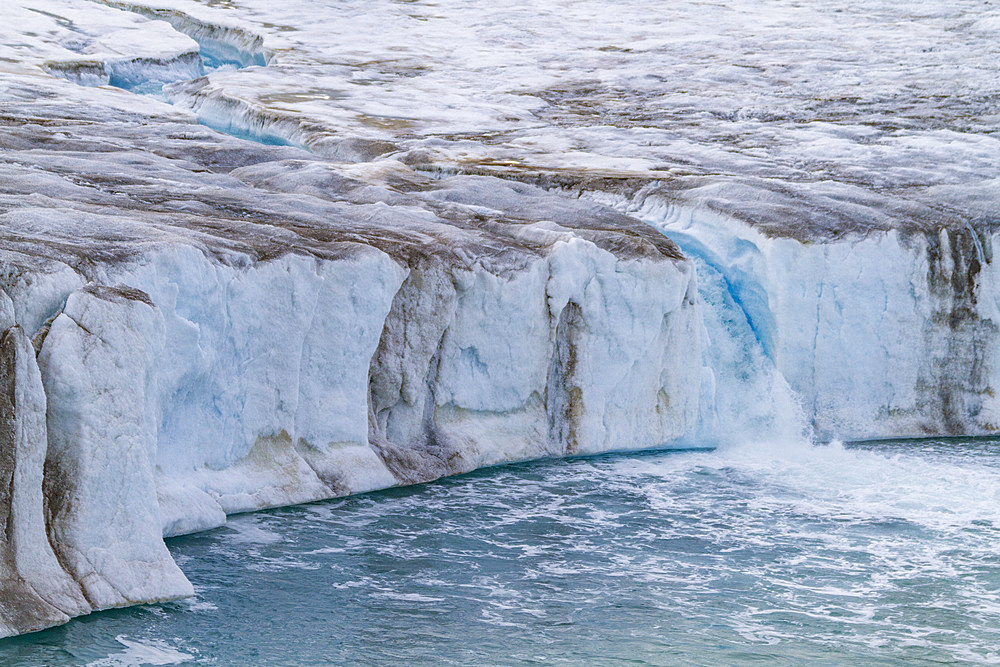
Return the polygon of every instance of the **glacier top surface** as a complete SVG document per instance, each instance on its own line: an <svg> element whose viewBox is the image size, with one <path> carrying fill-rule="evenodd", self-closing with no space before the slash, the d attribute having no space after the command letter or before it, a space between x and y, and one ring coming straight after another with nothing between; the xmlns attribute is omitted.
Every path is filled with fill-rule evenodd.
<svg viewBox="0 0 1000 667"><path fill-rule="evenodd" d="M925 229L942 225L994 227L1000 195L1000 68L1000 3L975 0L921 1L843 0L821 3L774 0L651 2L644 0L557 0L547 3L398 1L140 0L210 21L242 23L260 34L271 58L269 67L217 73L175 90L177 101L194 107L235 98L274 118L291 118L307 144L322 153L333 132L388 143L384 149L411 164L442 165L543 183L635 193L642 187L682 203L705 206L743 219L771 234L826 238L890 227Z"/></svg>
<svg viewBox="0 0 1000 667"><path fill-rule="evenodd" d="M432 179L390 159L358 164L336 164L297 148L261 145L215 132L195 122L193 115L154 100L110 87L88 88L41 73L16 72L0 79L0 260L14 273L68 265L98 281L102 264L126 261L157 244L178 243L195 246L224 263L263 260L291 252L335 260L375 246L406 266L430 256L440 256L457 269L481 269L501 274L518 270L560 241L584 238L622 258L681 259L677 246L649 227L599 204L563 197L532 186L486 176L456 176Z"/></svg>
<svg viewBox="0 0 1000 667"><path fill-rule="evenodd" d="M28 63L50 70L130 60L139 68L189 54L195 46L225 51L244 64L267 61L268 67L225 68L166 87L166 97L213 127L256 128L335 161L395 160L422 170L488 175L574 190L605 190L632 196L656 195L684 205L706 207L747 221L765 233L808 240L836 238L880 229L995 228L1000 197L1000 68L1000 4L963 0L900 3L877 0L685 2L558 0L549 3L322 0L103 0L16 0L15 20L0 28L0 69L21 72ZM139 150L174 151L153 147L159 140L148 134ZM151 104L133 95L137 113Z"/></svg>

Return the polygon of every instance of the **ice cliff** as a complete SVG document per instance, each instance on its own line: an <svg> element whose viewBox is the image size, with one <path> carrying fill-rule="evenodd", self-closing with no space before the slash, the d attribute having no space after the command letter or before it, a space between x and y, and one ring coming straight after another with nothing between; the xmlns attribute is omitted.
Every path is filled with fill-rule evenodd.
<svg viewBox="0 0 1000 667"><path fill-rule="evenodd" d="M689 47L688 28L719 29L712 42L739 32L742 20L677 3L655 21L624 6L618 27L635 49L606 44L585 3L562 3L560 18L532 17L539 38L513 31L502 3L483 12L456 8L445 29L416 4L348 3L336 14L316 18L311 4L246 1L241 11L179 0L161 2L17 0L0 41L0 404L0 505L8 519L0 541L0 636L41 629L96 609L187 596L193 589L164 546L163 537L220 526L228 514L419 482L508 461L613 450L801 438L804 431L839 438L996 432L1000 426L996 241L997 139L978 126L985 112L966 100L936 116L919 104L891 121L879 115L892 65L911 44L894 32L875 68L879 84L816 91L810 69L775 72L751 39L739 71ZM800 4L779 3L762 39L805 25ZM770 40L805 63L827 60L807 39ZM794 82L788 94L729 109L727 105L780 80ZM926 85L923 71L907 69L901 87ZM830 16L809 16L813 26L833 30ZM658 72L673 57L672 78L634 73ZM968 47L942 37L942 53ZM868 106L845 102L848 91L870 100ZM578 79L580 71L599 73L602 83Z"/></svg>
<svg viewBox="0 0 1000 667"><path fill-rule="evenodd" d="M852 439L937 435L989 435L1000 431L1000 405L994 388L1000 387L998 274L992 256L998 233L966 226L847 231L842 238L816 242L768 234L737 219L708 210L667 203L653 191L642 192L628 203L619 197L597 196L652 224L677 241L698 264L699 280L718 274L760 350L798 398L799 407L818 437ZM716 339L728 340L733 337L717 327Z"/></svg>
<svg viewBox="0 0 1000 667"><path fill-rule="evenodd" d="M189 113L115 89L89 88L26 68L7 72L1 83L3 129L0 133L0 253L4 338L6 511L11 520L2 549L5 566L0 620L3 635L38 629L94 609L191 595L192 589L164 546L163 537L222 525L227 514L423 481L508 461L668 444L692 429L697 418L702 341L694 269L671 242L651 228L606 207L485 176L426 177L393 160L340 166L297 149L260 146L206 130Z"/></svg>

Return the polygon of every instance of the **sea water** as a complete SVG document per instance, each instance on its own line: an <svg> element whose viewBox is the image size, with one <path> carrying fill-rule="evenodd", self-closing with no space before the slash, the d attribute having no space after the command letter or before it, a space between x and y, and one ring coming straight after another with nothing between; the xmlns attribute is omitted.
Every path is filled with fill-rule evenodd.
<svg viewBox="0 0 1000 667"><path fill-rule="evenodd" d="M710 451L625 454L499 467L433 483L235 517L224 528L170 540L168 546L199 592L194 600L98 613L40 633L7 640L0 648L3 665L168 665L473 664L928 664L1000 661L1000 441L959 439L816 446L755 445Z"/></svg>

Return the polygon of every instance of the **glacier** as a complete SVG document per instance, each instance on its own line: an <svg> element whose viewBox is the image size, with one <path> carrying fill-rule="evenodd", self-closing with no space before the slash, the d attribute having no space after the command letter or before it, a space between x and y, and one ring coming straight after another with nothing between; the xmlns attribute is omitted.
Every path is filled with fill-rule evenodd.
<svg viewBox="0 0 1000 667"><path fill-rule="evenodd" d="M99 609L191 596L193 591L162 539L223 525L227 515L431 480L505 462L629 449L937 434L994 434L1000 431L997 270L993 262L1000 149L987 102L997 91L991 18L979 17L964 40L948 34L964 3L916 15L892 29L868 81L850 58L821 90L812 81L829 55L798 26L840 35L838 19L827 11L778 2L732 65L707 54L741 30L747 9L713 13L683 2L655 17L629 4L615 20L620 45L592 28L598 5L564 2L526 18L502 2L487 11L455 7L445 23L427 7L351 2L318 19L308 4L234 3L16 0L0 41L0 357L4 380L4 535L0 636L38 630ZM905 91L929 86L924 66L946 67L961 56L981 70L972 99L936 70L928 97L900 106ZM935 57L913 59L912 25L941 37ZM883 36L884 24L868 15L852 19L858 36ZM759 40L804 66L776 67ZM770 94L778 80L793 80L792 93ZM687 32L694 25L706 42L694 50ZM659 75L665 60L677 64L673 78Z"/></svg>
<svg viewBox="0 0 1000 667"><path fill-rule="evenodd" d="M998 338L997 281L991 253L998 236L969 229L943 229L921 233L901 229L869 233L825 243L804 243L795 239L767 236L731 216L669 203L650 191L631 200L599 194L595 197L647 221L678 242L685 251L725 275L727 293L731 293L748 321L749 335L760 339L759 349L797 397L797 406L819 439L862 439L932 435L985 435L997 433L1000 407L993 388L1000 384L996 355Z"/></svg>

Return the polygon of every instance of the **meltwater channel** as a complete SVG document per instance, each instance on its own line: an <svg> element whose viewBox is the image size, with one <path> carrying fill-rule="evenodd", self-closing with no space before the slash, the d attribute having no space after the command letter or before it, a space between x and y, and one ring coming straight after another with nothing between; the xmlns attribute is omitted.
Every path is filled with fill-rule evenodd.
<svg viewBox="0 0 1000 667"><path fill-rule="evenodd" d="M232 518L228 526L167 542L199 593L192 601L110 611L74 620L65 626L8 640L0 650L4 665L493 664L929 664L1000 661L1000 442L993 440L931 440L850 445L732 447L713 451L628 454L507 466L428 484Z"/></svg>

